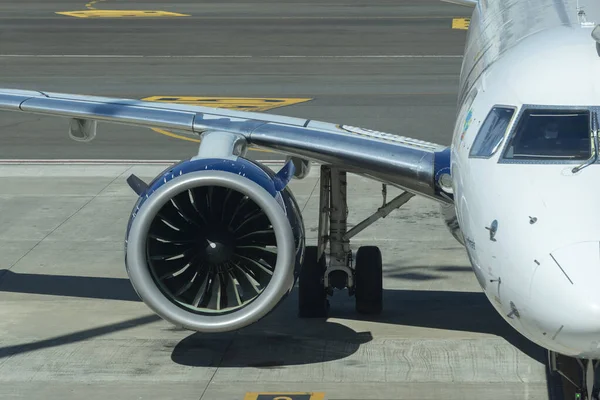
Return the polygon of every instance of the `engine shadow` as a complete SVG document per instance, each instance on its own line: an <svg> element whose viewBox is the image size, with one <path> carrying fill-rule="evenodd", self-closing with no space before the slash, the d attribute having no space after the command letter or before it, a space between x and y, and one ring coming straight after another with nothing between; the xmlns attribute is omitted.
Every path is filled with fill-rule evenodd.
<svg viewBox="0 0 600 400"><path fill-rule="evenodd" d="M274 368L287 365L308 364L345 358L356 352L361 345L372 340L371 332L357 332L341 324L321 319L301 319L297 317L297 294L295 290L269 315L257 323L232 334L192 334L177 344L172 353L172 361L183 365L206 366L235 367L250 366L260 368ZM499 316L482 292L436 291L432 290L384 290L384 311L377 317L368 318L354 312L354 298L348 296L345 291L337 292L331 300L330 318L361 320L396 325L490 334L501 337L535 360L545 364L545 351L521 335ZM0 292L9 292L128 301L140 301L128 279L31 274L0 270ZM226 349L221 360L215 361L215 357L207 357L207 350ZM79 332L76 339L67 336L58 341L63 344L89 337L85 332ZM56 339L33 346L37 349L56 345ZM19 354L21 350L14 348L8 354ZM90 333L90 338L105 333L103 332Z"/></svg>
<svg viewBox="0 0 600 400"><path fill-rule="evenodd" d="M221 335L211 335L199 333L192 334L177 344L171 355L172 361L181 365L197 367L214 367L225 368L248 367L267 369L274 369L287 366L313 364L344 359L357 352L360 346L371 341L372 337L371 332L357 332L341 324L320 319L321 320L301 320L301 324L295 323L285 324L277 323L275 327L264 329L260 325L241 330L228 338ZM220 359L206 355L216 348L222 350Z"/></svg>

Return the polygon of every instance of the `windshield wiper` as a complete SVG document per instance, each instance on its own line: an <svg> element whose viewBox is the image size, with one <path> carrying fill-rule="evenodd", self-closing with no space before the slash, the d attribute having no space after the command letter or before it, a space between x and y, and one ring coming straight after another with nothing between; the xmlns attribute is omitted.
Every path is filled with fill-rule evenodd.
<svg viewBox="0 0 600 400"><path fill-rule="evenodd" d="M599 127L598 118L597 112L593 112L592 119L592 128L593 148L593 152L591 157L587 161L580 165L572 169L572 173L576 173L580 171L584 168L596 162L598 158L599 146L598 131Z"/></svg>

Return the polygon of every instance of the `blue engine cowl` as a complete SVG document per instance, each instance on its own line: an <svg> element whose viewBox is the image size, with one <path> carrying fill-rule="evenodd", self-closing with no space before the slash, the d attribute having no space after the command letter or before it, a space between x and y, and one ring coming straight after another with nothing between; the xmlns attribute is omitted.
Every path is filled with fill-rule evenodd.
<svg viewBox="0 0 600 400"><path fill-rule="evenodd" d="M291 161L278 174L259 164L243 158L233 159L206 159L186 160L170 167L155 178L149 185L139 184L136 191L140 196L133 209L128 224L125 243L125 254L127 269L131 282L141 299L162 318L178 326L201 332L218 332L236 330L257 321L269 313L292 289L298 276L304 253L305 241L304 225L300 210L287 184L294 172Z"/></svg>

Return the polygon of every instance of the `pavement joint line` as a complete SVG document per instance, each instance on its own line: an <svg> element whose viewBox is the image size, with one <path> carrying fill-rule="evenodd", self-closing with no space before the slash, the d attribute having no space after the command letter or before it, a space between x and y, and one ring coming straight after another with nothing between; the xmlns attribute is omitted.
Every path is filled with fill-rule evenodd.
<svg viewBox="0 0 600 400"><path fill-rule="evenodd" d="M6 125L0 126L0 129L6 130L10 128L11 129L19 127L21 125L34 122L40 122L43 117L44 116L39 116L41 117L27 118L26 120L20 121Z"/></svg>
<svg viewBox="0 0 600 400"><path fill-rule="evenodd" d="M111 185L113 183L120 179L122 179L127 173L131 171L134 166L135 165L130 165L121 173L99 192L96 196L97 197L99 196L108 189Z"/></svg>
<svg viewBox="0 0 600 400"><path fill-rule="evenodd" d="M306 200L304 205L302 208L301 213L303 213L309 202L312 198L317 186L318 186L320 181L320 177L317 177L315 184L312 189L311 192Z"/></svg>
<svg viewBox="0 0 600 400"><path fill-rule="evenodd" d="M1 369L3 365L12 359L16 355L9 355L8 357L0 358L0 367Z"/></svg>
<svg viewBox="0 0 600 400"><path fill-rule="evenodd" d="M181 162L183 160L130 160L108 159L13 159L0 159L0 165L43 165L47 164L56 165L128 165L156 165L173 164ZM265 164L284 164L286 160L254 160L257 162ZM318 165L318 163L311 162L312 165Z"/></svg>
<svg viewBox="0 0 600 400"><path fill-rule="evenodd" d="M182 161L180 160L162 160L158 159L156 160L150 159L146 160L142 159L137 160L133 159L129 160L130 159L0 159L0 163L7 163L11 164L20 163L28 164L51 163L71 163L73 164L88 163L125 164L144 164L157 163L161 164L166 163L172 163Z"/></svg>
<svg viewBox="0 0 600 400"><path fill-rule="evenodd" d="M229 342L224 350L214 371L207 383L199 399L199 400L203 400L204 397L209 387L220 368L223 361L233 342L239 334L237 330L236 332L234 332Z"/></svg>
<svg viewBox="0 0 600 400"><path fill-rule="evenodd" d="M55 347L67 344L77 343L108 334L129 329L135 327L161 321L160 317L155 314L147 314L144 316L130 319L93 328L90 328L45 339L26 339L34 341L1 347L0 348L0 359L10 359L17 355Z"/></svg>
<svg viewBox="0 0 600 400"><path fill-rule="evenodd" d="M0 286L2 283L3 279L7 272L12 270L17 264L27 256L34 250L45 240L57 230L88 205L95 199L105 190L112 184L118 180L122 175L122 173L112 180L95 195L93 196L80 207L73 213L64 220L48 233L41 239L30 249L23 255L7 268L0 274ZM129 166L128 170L132 168ZM83 197L88 197L86 196L80 196Z"/></svg>
<svg viewBox="0 0 600 400"><path fill-rule="evenodd" d="M373 59L388 58L392 59L429 58L453 58L462 59L464 55L412 55L408 54L402 55L312 55L124 55L108 54L104 55L80 54L9 54L0 54L0 58L143 58L172 59L176 58L189 59L207 58L210 59L231 58L282 59L289 58L312 59L350 59L354 58L359 59Z"/></svg>

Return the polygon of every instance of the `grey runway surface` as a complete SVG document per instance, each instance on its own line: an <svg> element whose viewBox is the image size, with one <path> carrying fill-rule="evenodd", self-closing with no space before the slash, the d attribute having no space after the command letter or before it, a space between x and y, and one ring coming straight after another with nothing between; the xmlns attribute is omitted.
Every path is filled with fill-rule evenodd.
<svg viewBox="0 0 600 400"><path fill-rule="evenodd" d="M174 18L76 18L54 14L61 11L86 10L84 0L53 2L0 0L0 87L18 88L137 98L156 96L309 97L309 102L268 111L273 113L354 125L449 144L454 121L457 85L466 31L452 29L452 17L469 16L469 9L433 0L410 0L401 2L340 0L325 3L315 0L282 4L277 1L242 1L233 3L180 1L104 1L93 4L96 9L147 9L183 13L191 16ZM164 136L151 130L125 126L102 124L96 141L90 144L73 143L66 135L67 121L62 119L0 113L0 159L148 159L177 160L192 156L198 146L194 143ZM253 158L275 158L271 153L254 153Z"/></svg>

